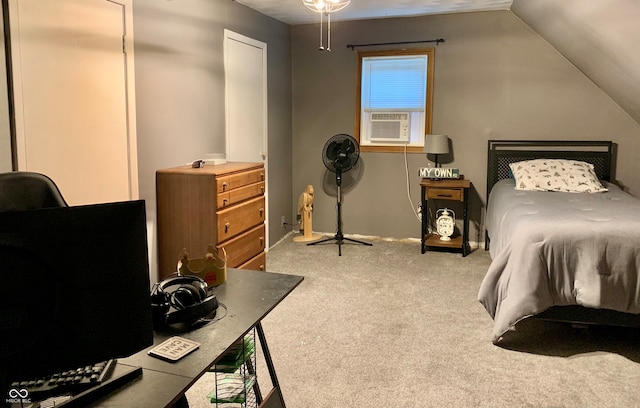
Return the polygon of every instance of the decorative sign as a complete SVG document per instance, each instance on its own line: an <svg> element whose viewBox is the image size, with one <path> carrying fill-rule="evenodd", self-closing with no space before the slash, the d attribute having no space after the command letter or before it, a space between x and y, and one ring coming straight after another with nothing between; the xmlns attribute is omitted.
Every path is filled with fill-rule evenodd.
<svg viewBox="0 0 640 408"><path fill-rule="evenodd" d="M459 169L455 168L426 168L422 167L424 168L419 168L419 176L423 178L440 179L458 179L460 175Z"/></svg>
<svg viewBox="0 0 640 408"><path fill-rule="evenodd" d="M201 343L177 336L175 336L168 339L159 345L148 351L149 355L153 356L173 362L180 360L180 359L199 348Z"/></svg>

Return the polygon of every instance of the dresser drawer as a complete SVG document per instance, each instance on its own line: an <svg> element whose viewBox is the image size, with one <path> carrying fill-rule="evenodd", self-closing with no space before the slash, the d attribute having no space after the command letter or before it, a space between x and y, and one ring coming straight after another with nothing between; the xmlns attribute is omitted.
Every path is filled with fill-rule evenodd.
<svg viewBox="0 0 640 408"><path fill-rule="evenodd" d="M265 172L263 168L247 171L240 173L216 178L216 184L217 192L220 193L226 192L251 184L265 181Z"/></svg>
<svg viewBox="0 0 640 408"><path fill-rule="evenodd" d="M265 196L261 196L226 208L217 212L217 234L218 242L220 243L239 234L244 231L264 222L265 218Z"/></svg>
<svg viewBox="0 0 640 408"><path fill-rule="evenodd" d="M441 199L448 200L463 201L463 189L453 189L433 188L429 188L426 192L426 199Z"/></svg>
<svg viewBox="0 0 640 408"><path fill-rule="evenodd" d="M266 253L262 251L262 253L256 256L238 267L240 269L260 271L266 271Z"/></svg>
<svg viewBox="0 0 640 408"><path fill-rule="evenodd" d="M265 181L261 182L255 183L225 192L218 193L217 200L217 208L221 209L228 206L245 200L254 197L264 195L265 191Z"/></svg>
<svg viewBox="0 0 640 408"><path fill-rule="evenodd" d="M237 267L248 260L264 251L265 243L265 226L262 224L225 242L222 244L217 246L218 253L221 253L220 249L222 248L226 251L227 257L227 266L233 268Z"/></svg>

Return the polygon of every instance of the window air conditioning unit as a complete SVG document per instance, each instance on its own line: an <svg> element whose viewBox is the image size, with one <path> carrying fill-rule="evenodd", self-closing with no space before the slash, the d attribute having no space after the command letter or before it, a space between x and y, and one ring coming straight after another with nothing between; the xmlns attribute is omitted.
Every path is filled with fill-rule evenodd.
<svg viewBox="0 0 640 408"><path fill-rule="evenodd" d="M410 137L409 124L410 112L372 112L370 115L370 142L409 142Z"/></svg>

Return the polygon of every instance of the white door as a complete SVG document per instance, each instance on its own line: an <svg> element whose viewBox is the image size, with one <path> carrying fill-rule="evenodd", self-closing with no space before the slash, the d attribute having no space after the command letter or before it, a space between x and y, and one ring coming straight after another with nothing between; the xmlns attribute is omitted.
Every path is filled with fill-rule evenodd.
<svg viewBox="0 0 640 408"><path fill-rule="evenodd" d="M48 175L57 183L68 202L73 205L134 199L138 197L137 158L135 139L135 123L133 90L133 60L131 41L126 35L131 30L131 0L112 1L106 0L11 0L10 9L16 113L16 133L19 169L40 172Z"/></svg>
<svg viewBox="0 0 640 408"><path fill-rule="evenodd" d="M224 30L224 39L225 83L226 107L226 161L255 162L264 162L266 178L268 181L267 135L267 44L228 30ZM268 184L265 193L268 213Z"/></svg>
<svg viewBox="0 0 640 408"><path fill-rule="evenodd" d="M228 161L239 161L250 162L265 161L267 152L267 91L266 44L225 29L224 55L225 62L226 112L226 152Z"/></svg>

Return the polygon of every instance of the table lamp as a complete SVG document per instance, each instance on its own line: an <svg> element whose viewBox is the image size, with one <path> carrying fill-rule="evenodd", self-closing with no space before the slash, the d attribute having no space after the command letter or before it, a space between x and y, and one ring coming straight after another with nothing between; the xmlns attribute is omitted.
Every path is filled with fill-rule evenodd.
<svg viewBox="0 0 640 408"><path fill-rule="evenodd" d="M425 139L424 150L425 153L435 155L435 168L440 167L438 163L438 154L449 154L449 139L447 135L426 135Z"/></svg>

